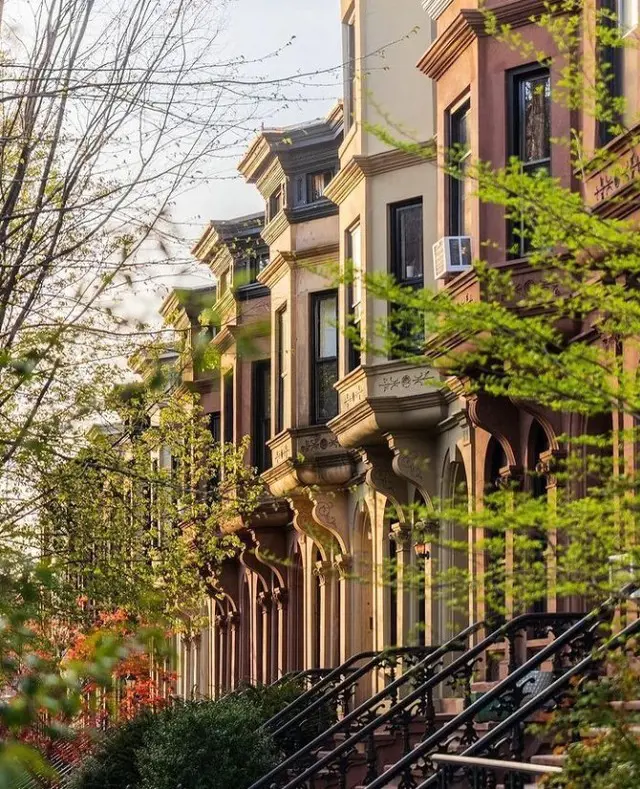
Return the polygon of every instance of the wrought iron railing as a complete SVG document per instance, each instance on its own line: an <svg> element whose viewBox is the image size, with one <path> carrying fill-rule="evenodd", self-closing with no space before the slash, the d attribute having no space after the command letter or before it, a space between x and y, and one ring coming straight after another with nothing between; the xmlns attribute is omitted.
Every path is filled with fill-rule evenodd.
<svg viewBox="0 0 640 789"><path fill-rule="evenodd" d="M531 773L535 765L527 765L527 770L506 767L516 762L504 761L521 759L521 751L514 753L513 746L523 741L525 729L533 714L550 705L556 707L570 692L574 678L587 679L611 651L626 644L628 640L640 632L640 618L627 625L624 629L588 654L580 661L566 669L554 682L546 687L466 749L457 758L481 760L479 756L486 757L484 761L494 761L494 765L485 765L483 770L477 772L477 782L469 784L478 789L489 789L497 784L506 768L510 774L505 784L508 789L522 789L526 775ZM454 757L439 755L430 757L432 762L439 767L438 772L419 785L417 789L450 789L458 784L459 774L452 767ZM440 764L450 765L443 768Z"/></svg>
<svg viewBox="0 0 640 789"><path fill-rule="evenodd" d="M527 688L533 681L542 664L551 660L555 677L563 675L590 655L601 636L598 631L612 616L618 597L609 600L586 615L573 615L574 623L562 632L554 632L554 639L523 664L512 668L508 676L473 702L468 694L464 710L447 723L417 744L382 775L366 783L366 789L382 789L399 779L401 789L438 786L433 779L435 769L430 757L433 753L467 752L480 739L476 725L481 714L492 714L494 720L507 719L516 711L526 708L531 710L541 708L541 693L527 694ZM521 760L524 749L523 731L513 729L514 739L511 746L512 758ZM527 618L542 619L553 614L519 617L504 627L511 628L519 621ZM576 623L575 616L582 616Z"/></svg>
<svg viewBox="0 0 640 789"><path fill-rule="evenodd" d="M447 654L466 650L470 638L483 627L481 622L467 628L440 647L393 649L380 653L352 674L351 683L379 668L387 668L390 674L388 685L351 711L346 707L342 717L292 754L250 788L303 785L309 776L315 773L316 761L315 754L320 750L329 748L334 753L334 737L342 735L350 741L354 732L360 732L365 724L376 718L381 708L402 706L402 689L412 689L423 686L426 679L434 674ZM427 725L435 725L435 709L433 695L428 692L420 698L420 706ZM344 774L353 748L342 749L335 755L341 766L339 774ZM412 721L412 716L406 713L399 727L405 740L409 735L409 728ZM367 761L375 759L375 743L370 739L366 743ZM304 712L290 721L289 731L294 731L302 721ZM333 689L336 694L344 693L347 689L346 683ZM399 661L406 664L399 676L394 677ZM406 698L413 697L413 690L409 691ZM315 707L321 704L323 700L316 700ZM300 778L291 781L291 777L296 775ZM324 761L317 770L325 768Z"/></svg>

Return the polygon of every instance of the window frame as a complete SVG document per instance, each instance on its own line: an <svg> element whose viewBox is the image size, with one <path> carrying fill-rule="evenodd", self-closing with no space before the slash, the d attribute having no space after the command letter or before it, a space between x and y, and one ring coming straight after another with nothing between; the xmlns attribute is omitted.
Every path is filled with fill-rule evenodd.
<svg viewBox="0 0 640 789"><path fill-rule="evenodd" d="M362 303L363 299L362 278L362 225L359 217L345 232L345 259L351 261L352 271L352 280L347 287L347 306L348 312L345 323L349 323L353 326L358 328L362 340ZM348 372L352 371L362 364L361 349L356 348L353 341L348 339ZM359 267L357 277L355 271L353 253L355 246L353 242L353 236L357 229L360 247L358 256ZM353 285L357 278L358 283L359 299L355 302L354 297L356 289ZM356 314L355 310L356 306L358 310Z"/></svg>
<svg viewBox="0 0 640 789"><path fill-rule="evenodd" d="M422 195L388 205L388 227L389 249L389 270L399 284L410 287L419 288L424 287L424 269L425 265L424 242L424 201ZM421 275L408 278L403 277L401 270L402 266L401 257L402 245L401 241L399 213L408 208L414 208L419 206L420 210L421 226Z"/></svg>
<svg viewBox="0 0 640 789"><path fill-rule="evenodd" d="M271 437L271 359L263 359L252 362L252 426L253 430L252 455L253 465L261 474L271 466L271 453L266 443ZM259 438L264 439L259 446L257 439ZM265 407L259 408L260 403Z"/></svg>
<svg viewBox="0 0 640 789"><path fill-rule="evenodd" d="M335 362L335 381L339 381L339 333L338 328L339 296L337 288L310 293L311 336L312 340L310 358L310 422L314 425L324 425L334 417L324 418L318 414L319 399L319 385L320 377L318 373L319 365L327 364L331 362ZM323 301L331 300L335 299L336 343L336 352L334 357L320 357L319 352L321 341L320 308ZM339 409L338 393L334 388L335 402L335 416L337 416Z"/></svg>
<svg viewBox="0 0 640 789"><path fill-rule="evenodd" d="M553 155L553 150L551 129L552 123L551 70L548 66L541 66L538 62L510 70L507 74L508 157L516 157L521 160L522 171L526 173L546 167L548 173L552 173ZM545 75L548 81L550 94L549 103L549 153L548 157L529 162L522 161L523 145L523 124L522 87L525 82ZM516 235L514 231L516 224L515 220L509 220L507 224L507 243L510 259L517 259L526 257L529 253L527 240L522 233ZM513 250L517 244L518 248L517 254ZM524 224L521 218L520 227L522 228Z"/></svg>
<svg viewBox="0 0 640 789"><path fill-rule="evenodd" d="M224 399L223 406L223 444L230 444L234 442L234 426L235 414L234 391L235 377L233 367L223 374L223 395Z"/></svg>
<svg viewBox="0 0 640 789"><path fill-rule="evenodd" d="M458 178L451 175L447 176L448 197L448 218L448 236L463 236L468 235L465 219L465 203L464 199L465 191L464 186L466 181L465 176ZM460 119L470 117L471 111L471 98L468 93L464 98L449 109L447 123L447 144L449 149L458 144L460 135L455 132L459 127L457 123ZM468 140L467 153L459 159L460 169L464 171L464 166L471 155L471 146Z"/></svg>
<svg viewBox="0 0 640 789"><path fill-rule="evenodd" d="M275 435L277 435L285 429L286 417L285 409L286 393L286 384L288 371L287 366L287 350L284 346L287 336L286 326L287 314L287 304L285 303L275 311L275 332L276 352L275 357L276 367L275 371L276 379L275 427Z"/></svg>
<svg viewBox="0 0 640 789"><path fill-rule="evenodd" d="M355 119L357 108L357 79L356 36L356 18L355 9L352 9L343 20L343 45L344 61L343 72L344 116L345 130L350 130L355 124Z"/></svg>

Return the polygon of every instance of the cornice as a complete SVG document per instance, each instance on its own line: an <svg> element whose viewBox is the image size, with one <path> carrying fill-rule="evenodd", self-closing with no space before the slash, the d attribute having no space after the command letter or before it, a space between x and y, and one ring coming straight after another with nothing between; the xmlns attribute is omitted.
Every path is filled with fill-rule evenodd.
<svg viewBox="0 0 640 789"><path fill-rule="evenodd" d="M268 246L271 246L274 242L284 231L289 225L289 220L285 211L281 210L264 228L262 234L263 239Z"/></svg>
<svg viewBox="0 0 640 789"><path fill-rule="evenodd" d="M447 28L437 37L417 64L418 69L428 77L437 80L446 72L474 40L488 35L486 25L487 17L486 12L478 9L463 9ZM507 25L513 29L530 24L539 16L548 11L544 0L511 0L511 2L490 10L498 25Z"/></svg>
<svg viewBox="0 0 640 789"><path fill-rule="evenodd" d="M337 205L341 205L344 201L359 184L364 180L365 176L357 157L354 157L340 170L325 189L324 196Z"/></svg>
<svg viewBox="0 0 640 789"><path fill-rule="evenodd" d="M284 252L278 252L269 262L265 268L258 275L258 281L271 290L293 266L293 261L290 253Z"/></svg>
<svg viewBox="0 0 640 789"><path fill-rule="evenodd" d="M424 164L436 160L436 150L433 139L419 143L420 152L411 153L401 149L394 149L369 156L355 155L350 160L338 173L332 180L325 190L325 196L339 206L364 179L406 168Z"/></svg>

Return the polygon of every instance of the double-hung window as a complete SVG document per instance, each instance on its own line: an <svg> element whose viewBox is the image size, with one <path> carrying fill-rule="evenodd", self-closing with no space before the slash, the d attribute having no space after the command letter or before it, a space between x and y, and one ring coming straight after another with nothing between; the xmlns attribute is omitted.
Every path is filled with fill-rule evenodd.
<svg viewBox="0 0 640 789"><path fill-rule="evenodd" d="M333 290L312 295L312 338L313 342L312 373L312 420L314 424L324 424L338 414L338 396L334 386L338 379L338 364L337 291Z"/></svg>
<svg viewBox="0 0 640 789"><path fill-rule="evenodd" d="M353 14L343 25L344 80L344 109L345 125L346 129L350 129L355 122L357 94L356 42L355 19L355 14Z"/></svg>
<svg viewBox="0 0 640 789"><path fill-rule="evenodd" d="M223 396L224 400L223 407L223 421L224 443L233 443L234 437L234 375L232 370L224 375L223 382Z"/></svg>
<svg viewBox="0 0 640 789"><path fill-rule="evenodd" d="M270 439L271 427L271 363L269 359L253 362L253 395L252 399L253 413L253 463L260 474L270 466L270 453L266 443Z"/></svg>
<svg viewBox="0 0 640 789"><path fill-rule="evenodd" d="M276 434L281 432L285 427L285 409L286 387L288 368L288 352L287 311L285 305L279 309L276 313L275 337L276 341L276 372L277 378L276 401Z"/></svg>
<svg viewBox="0 0 640 789"><path fill-rule="evenodd" d="M519 159L523 174L534 176L538 171L550 172L551 160L551 90L549 68L519 70L511 75L511 102L510 112L511 124L511 155ZM530 224L527 209L523 206L519 216L510 222L510 251L516 257L522 257L528 254L531 248L530 237Z"/></svg>
<svg viewBox="0 0 640 789"><path fill-rule="evenodd" d="M348 366L351 371L361 364L360 344L362 333L362 270L361 247L361 228L359 222L346 232L346 256L351 271L350 282L348 290L349 322L353 332L357 335L357 338L349 338Z"/></svg>
<svg viewBox="0 0 640 789"><path fill-rule="evenodd" d="M423 206L421 198L390 205L389 209L390 259L390 270L397 282L404 287L417 289L424 287L423 264L424 260L423 243ZM423 338L423 323L404 305L392 304L390 308L390 334L389 338L391 357L415 352Z"/></svg>
<svg viewBox="0 0 640 789"><path fill-rule="evenodd" d="M468 99L449 113L449 160L451 171L448 179L449 199L449 236L465 236L469 234L467 218L469 181L466 172L471 153L470 142L470 102Z"/></svg>

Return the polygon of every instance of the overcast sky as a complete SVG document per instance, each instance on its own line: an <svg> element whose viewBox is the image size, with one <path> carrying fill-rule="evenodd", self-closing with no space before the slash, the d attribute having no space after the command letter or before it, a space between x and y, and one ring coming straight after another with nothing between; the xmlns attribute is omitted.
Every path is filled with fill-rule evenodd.
<svg viewBox="0 0 640 789"><path fill-rule="evenodd" d="M259 131L261 121L267 126L286 125L324 116L341 95L341 33L339 0L232 0L228 32L233 51L249 58L262 56L280 49L295 35L293 43L276 56L254 67L262 74L277 77L335 69L313 80L315 84L301 89L304 101L283 106L279 104L265 106L256 122L255 132ZM247 185L235 172L237 161L219 162L206 184L186 194L178 201L175 217L184 225L188 235L195 238L210 219L225 219L259 210L264 206L256 187Z"/></svg>

